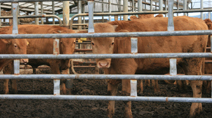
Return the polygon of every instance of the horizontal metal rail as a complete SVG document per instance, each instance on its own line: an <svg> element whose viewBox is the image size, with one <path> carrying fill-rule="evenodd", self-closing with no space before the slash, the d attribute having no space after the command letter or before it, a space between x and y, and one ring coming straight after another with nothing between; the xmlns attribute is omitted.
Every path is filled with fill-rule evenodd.
<svg viewBox="0 0 212 118"><path fill-rule="evenodd" d="M94 16L101 16L116 15L131 15L146 14L165 14L169 12L167 11L143 11L139 12L121 12L105 13L93 13ZM174 10L173 13L181 13L196 12L212 12L212 9L196 9L194 10ZM70 29L72 29L73 24L74 26L73 22L74 18L81 16L87 16L90 14L86 13L81 13L83 14L77 14L71 17L70 22Z"/></svg>
<svg viewBox="0 0 212 118"><path fill-rule="evenodd" d="M144 80L148 79L157 80L203 80L212 80L212 76L208 75L175 75L177 76L169 75L133 75L121 74L123 75L106 74L102 75L104 74L96 75L98 74L91 75L93 74L79 74L75 75L71 74L65 74L61 75L57 74L31 74L11 75L5 74L0 76L0 79L101 79L126 79L131 80L132 78L135 79L139 80L140 79Z"/></svg>
<svg viewBox="0 0 212 118"><path fill-rule="evenodd" d="M152 36L176 36L193 35L208 35L212 34L212 30L192 30L190 31L174 31L168 32L170 31L165 31L147 32L128 32L123 33L119 32L113 33L91 33L93 34L85 33L80 33L62 34L0 34L0 38L8 39L23 38L28 38L26 39L35 38L87 38L104 37L135 37Z"/></svg>
<svg viewBox="0 0 212 118"><path fill-rule="evenodd" d="M106 100L123 101L138 101L161 102L189 102L206 103L212 103L212 99L210 98L199 98L183 97L185 98L179 97L139 97L121 96L108 96L86 95L87 96L83 95L30 95L22 94L20 95L0 95L0 99L51 99L68 100Z"/></svg>
<svg viewBox="0 0 212 118"><path fill-rule="evenodd" d="M124 53L126 54L61 54L57 55L49 54L0 54L0 59L22 59L26 58L31 59L77 59L81 58L84 59L88 58L92 59L97 58L212 58L212 53L148 53L128 54Z"/></svg>
<svg viewBox="0 0 212 118"><path fill-rule="evenodd" d="M0 0L0 3L5 2L36 2L49 1L68 1L66 0Z"/></svg>
<svg viewBox="0 0 212 118"><path fill-rule="evenodd" d="M138 12L120 12L104 13L95 13L92 15L97 16L101 16L116 15L131 15L146 14L165 14L169 12L167 11L140 11ZM193 10L173 10L173 13L181 13L196 12L212 12L212 9L195 9ZM73 16L72 16L71 20L75 18L75 17L82 16L87 16L90 14L86 13L80 13L82 14L77 14Z"/></svg>
<svg viewBox="0 0 212 118"><path fill-rule="evenodd" d="M60 25L62 26L62 20L60 19L61 18L56 15L26 15L24 16L18 16L18 18L42 18L46 17L50 18L48 17L57 18L58 20ZM11 19L14 17L12 16L0 16L0 19L8 19L6 18Z"/></svg>

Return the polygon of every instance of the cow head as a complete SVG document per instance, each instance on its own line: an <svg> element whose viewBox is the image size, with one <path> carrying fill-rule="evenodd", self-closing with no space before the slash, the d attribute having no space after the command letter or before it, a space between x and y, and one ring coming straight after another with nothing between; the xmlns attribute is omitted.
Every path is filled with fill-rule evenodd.
<svg viewBox="0 0 212 118"><path fill-rule="evenodd" d="M73 54L75 49L75 46L76 38L61 38L60 41L60 46L59 44L60 50L60 54ZM68 68L70 68L70 60L66 59L65 59L61 61L61 69L64 70ZM66 30L59 31L59 33L75 33L75 31L68 29Z"/></svg>
<svg viewBox="0 0 212 118"><path fill-rule="evenodd" d="M29 44L27 40L25 39L1 39L2 42L6 45L6 49L4 53L7 54L27 54L27 45ZM21 59L21 61L20 59L21 63L28 63L28 59Z"/></svg>
<svg viewBox="0 0 212 118"><path fill-rule="evenodd" d="M114 49L114 37L104 37L102 38L91 38L92 50L94 54L112 54ZM115 32L115 28L118 26L109 25L111 24L102 23L99 23L94 25L95 33L106 33ZM97 67L100 68L108 68L110 67L111 59L107 58L107 59L105 58L101 58L103 59L96 59Z"/></svg>

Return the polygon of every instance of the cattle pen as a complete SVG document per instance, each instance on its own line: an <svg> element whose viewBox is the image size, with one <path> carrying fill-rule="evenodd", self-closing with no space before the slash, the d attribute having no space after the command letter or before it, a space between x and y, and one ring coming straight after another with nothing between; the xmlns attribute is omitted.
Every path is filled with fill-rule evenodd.
<svg viewBox="0 0 212 118"><path fill-rule="evenodd" d="M159 11L142 11L142 0L138 0L138 12L127 12L126 8L123 9L124 12L100 13L94 13L94 0L88 0L88 13L80 13L72 17L70 21L70 25L66 22L69 18L65 20L63 18L63 25L72 29L74 25L79 26L88 25L88 33L64 34L18 34L18 18L30 18L49 17L53 17L61 19L54 15L45 15L23 16L18 16L18 2L32 2L55 1L53 0L1 0L0 3L7 2L12 2L12 10L13 16L0 16L0 19L9 18L13 18L13 34L0 34L0 38L5 39L13 39L18 38L22 39L45 38L54 38L56 43L58 44L60 38L85 38L108 37L131 37L131 54L69 54L71 55L59 54L55 48L59 48L59 45L55 45L54 49L54 54L45 54L47 55L39 54L26 54L28 55L20 54L0 54L0 59L14 59L14 75L0 75L0 79L49 79L53 80L53 95L38 95L16 94L14 95L10 94L8 95L0 94L0 99L42 99L71 100L103 100L126 101L140 101L163 102L179 102L212 103L212 98L202 98L182 97L163 97L141 96L137 96L137 80L146 80L144 79L158 80L208 80L212 81L212 75L177 75L177 58L212 58L212 46L210 47L211 52L207 53L156 53L158 54L146 53L144 54L138 53L137 41L137 37L152 36L176 36L199 35L212 35L212 30L182 31L174 31L173 14L174 13L205 12L211 12L211 9L186 10L186 7L182 10L173 10L174 0L167 0L168 2L167 8L171 8L167 11L163 11L163 0L159 0L160 2L159 7ZM85 59L108 58L170 58L170 75L130 75L106 74L102 75L90 74L48 74L31 74L33 75L20 74L19 70L20 68L20 61L17 59L26 59L24 58L33 59ZM167 27L168 31L152 32L145 32L111 33L94 33L94 24L93 20L94 16L108 16L127 15L150 14L165 14L168 13L168 25ZM131 92L130 96L123 96L89 95L60 95L60 79L92 79L96 80L109 79L130 79L131 87ZM88 24L83 24L79 23L78 25L74 24L74 18L79 16L83 17L88 15L89 19ZM60 19L58 24L62 25L62 21ZM54 0L57 1L68 1L66 0ZM123 17L124 20L128 19L128 17ZM211 91L211 97L212 97L212 89ZM128 2L128 0L123 1ZM211 42L212 44L212 37Z"/></svg>

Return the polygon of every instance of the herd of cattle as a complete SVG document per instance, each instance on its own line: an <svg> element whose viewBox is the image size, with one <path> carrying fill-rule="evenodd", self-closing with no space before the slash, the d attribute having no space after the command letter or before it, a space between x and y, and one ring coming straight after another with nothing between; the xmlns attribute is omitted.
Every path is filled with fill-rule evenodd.
<svg viewBox="0 0 212 118"><path fill-rule="evenodd" d="M169 53L192 52L206 52L207 43L210 47L209 36L207 35L194 35L190 36L169 36L147 37L138 37L138 53ZM164 58L128 59L110 59L96 59L97 67L103 69L105 74L165 74L169 73L169 59ZM162 17L164 15L159 15L155 17L152 15L139 15L139 18L131 15L130 21L115 21L104 23L98 23L94 25L95 33L114 32L136 32L159 31L167 31L168 18ZM54 39L0 39L1 44L0 53L3 54L53 54L53 43ZM105 37L103 38L90 38L92 46L93 53L96 54L131 53L131 44L130 37ZM202 75L206 69L208 74L212 70L210 66L204 64L204 58L178 58L177 61L178 74L195 75ZM70 63L70 59L63 59L59 60L55 59L37 59L39 60L31 59L22 59L21 62L29 64L33 67L33 73L36 74L35 68L41 65L47 65L51 67L51 72L54 74L69 74ZM174 17L174 25L175 31L192 30L207 30L212 28L212 22L208 19L204 21L198 18L194 18L185 16ZM73 30L58 26L40 25L19 25L18 28L19 34L45 34L62 33L83 33L73 31ZM118 84L121 83L122 87L123 95L128 96L130 95L130 80L107 80L108 86L108 91L113 97L117 92ZM209 88L210 83L199 81L193 81L187 82L181 81L177 81L180 90L189 83L193 91L193 97L201 98L202 94L202 87ZM60 54L72 54L74 53L76 38L60 38ZM0 59L0 69L3 69L4 74L13 74L13 61L6 59ZM202 110L202 103L192 103L190 110L190 116L194 116ZM125 101L125 117L132 118L131 105L131 101ZM108 117L112 118L115 112L115 101L109 101L108 108ZM8 27L0 28L0 34L12 34L12 26ZM157 79L151 83L154 87L154 92L160 91ZM65 80L62 80L61 85L61 90L63 94L66 94ZM4 84L5 94L9 93L8 84L9 80L5 80ZM16 80L12 80L12 88L16 94L17 92ZM143 92L143 82L140 83L141 92ZM150 85L150 80L145 80L146 85ZM165 81L168 83L174 83L170 81Z"/></svg>

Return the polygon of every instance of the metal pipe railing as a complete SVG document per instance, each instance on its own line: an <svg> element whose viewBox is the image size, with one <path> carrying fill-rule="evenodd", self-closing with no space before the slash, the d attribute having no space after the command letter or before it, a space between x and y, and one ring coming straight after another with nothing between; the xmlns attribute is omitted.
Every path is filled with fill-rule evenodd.
<svg viewBox="0 0 212 118"><path fill-rule="evenodd" d="M212 53L147 53L129 54L126 53L122 54L61 54L57 55L49 54L0 54L0 59L22 59L26 58L31 59L80 59L78 58L83 59L90 58L88 59L103 58L212 58Z"/></svg>
<svg viewBox="0 0 212 118"><path fill-rule="evenodd" d="M94 16L101 16L116 15L131 15L146 14L165 14L169 12L167 11L141 11L137 12L120 12L104 13L93 13ZM173 10L173 13L181 13L196 12L212 12L212 9L196 9L194 10ZM73 21L75 17L83 16L87 16L90 14L86 13L81 13L83 14L77 14L71 17L70 24L70 29L72 29Z"/></svg>
<svg viewBox="0 0 212 118"><path fill-rule="evenodd" d="M132 78L138 80L143 80L147 79L156 80L202 80L200 81L208 80L212 80L212 76L210 75L175 75L177 76L171 75L137 75L121 74L123 75L115 74L102 74L96 75L98 74L79 74L75 75L71 74L46 74L48 75L40 74L25 74L17 75L5 74L0 76L0 79L96 79L100 80L105 79L117 79L121 80L122 79L131 80Z"/></svg>
<svg viewBox="0 0 212 118"><path fill-rule="evenodd" d="M210 98L199 98L183 97L185 98L179 97L140 97L122 96L107 96L85 95L87 96L83 95L0 95L0 99L51 99L68 100L106 100L123 101L145 101L162 102L189 102L206 103L212 103L212 99Z"/></svg>
<svg viewBox="0 0 212 118"><path fill-rule="evenodd" d="M206 103L212 103L212 99L210 98L199 98L183 97L185 98L179 97L140 97L122 96L107 96L85 95L87 96L83 95L0 95L0 99L51 99L68 100L106 100L123 101L145 101L162 102L189 102Z"/></svg>
<svg viewBox="0 0 212 118"><path fill-rule="evenodd" d="M62 26L62 20L60 19L61 18L56 15L27 15L25 16L18 16L18 18L42 18L46 17L50 18L48 17L57 18L58 20L60 25ZM11 19L14 17L12 16L0 16L0 19Z"/></svg>
<svg viewBox="0 0 212 118"><path fill-rule="evenodd" d="M0 3L5 2L38 2L51 1L68 1L66 0L1 0Z"/></svg>
<svg viewBox="0 0 212 118"><path fill-rule="evenodd" d="M13 39L17 38L17 39L21 38L25 38L29 39L34 38L89 38L106 37L135 37L152 36L177 36L194 35L210 35L212 34L212 30L190 30L185 31L174 31L168 32L170 31L165 31L147 32L129 32L121 33L123 32L106 33L91 33L93 34L87 33L65 34L16 34L18 35L10 34L0 34L0 38L9 39Z"/></svg>

